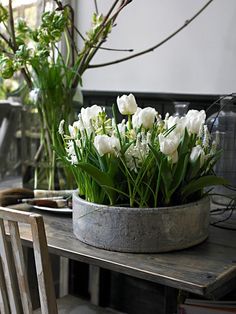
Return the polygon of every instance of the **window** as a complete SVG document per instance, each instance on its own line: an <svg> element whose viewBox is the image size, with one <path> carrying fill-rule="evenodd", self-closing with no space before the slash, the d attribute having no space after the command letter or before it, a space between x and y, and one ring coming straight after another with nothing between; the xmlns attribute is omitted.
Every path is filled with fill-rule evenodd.
<svg viewBox="0 0 236 314"><path fill-rule="evenodd" d="M42 11L52 9L53 3L53 1L39 0L12 0L12 4L15 18L20 17L26 19L28 24L33 27L38 25L40 21ZM2 0L2 4L5 6L8 6L8 0Z"/></svg>

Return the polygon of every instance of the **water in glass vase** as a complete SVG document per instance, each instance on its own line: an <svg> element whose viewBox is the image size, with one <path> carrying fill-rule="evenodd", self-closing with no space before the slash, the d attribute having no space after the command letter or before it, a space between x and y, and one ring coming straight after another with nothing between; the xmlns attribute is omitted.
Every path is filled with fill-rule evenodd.
<svg viewBox="0 0 236 314"><path fill-rule="evenodd" d="M25 105L22 116L22 160L23 186L32 189L48 189L52 190L57 189L70 189L74 188L74 180L72 174L66 167L62 165L54 150L55 145L59 146L61 138L58 133L58 127L61 120L66 119L66 121L73 121L81 105L69 99L71 95L63 96L61 94L61 99L53 99L54 91L46 92L44 91L36 106ZM63 149L62 142L61 145Z"/></svg>

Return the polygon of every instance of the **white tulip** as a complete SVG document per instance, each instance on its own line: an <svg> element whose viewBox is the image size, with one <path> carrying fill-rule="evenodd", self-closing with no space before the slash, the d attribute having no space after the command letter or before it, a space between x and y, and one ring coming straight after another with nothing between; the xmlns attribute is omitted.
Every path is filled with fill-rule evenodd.
<svg viewBox="0 0 236 314"><path fill-rule="evenodd" d="M199 134L200 130L201 130L203 125L205 122L206 118L206 114L204 110L199 111L197 110L189 110L185 117L186 121L186 126L189 133L195 134Z"/></svg>
<svg viewBox="0 0 236 314"><path fill-rule="evenodd" d="M168 129L172 128L173 126L178 124L180 119L179 117L175 116L169 116L165 121L165 127Z"/></svg>
<svg viewBox="0 0 236 314"><path fill-rule="evenodd" d="M169 116L168 119L165 120L165 127L168 129L173 128L171 127L175 126L174 130L171 132L176 133L178 133L181 137L184 133L186 125L186 119L185 117L181 117L181 118L173 116Z"/></svg>
<svg viewBox="0 0 236 314"><path fill-rule="evenodd" d="M81 122L81 120L77 120L79 121L76 121L72 124L74 125L69 125L69 129L70 137L74 139L76 139L78 137L79 129L81 132L84 128Z"/></svg>
<svg viewBox="0 0 236 314"><path fill-rule="evenodd" d="M102 156L108 153L117 154L120 150L120 143L118 138L114 137L115 136L110 137L106 135L96 135L94 139L94 145L98 152L100 156Z"/></svg>
<svg viewBox="0 0 236 314"><path fill-rule="evenodd" d="M134 115L133 114L132 121L133 127L138 128L141 126L142 126L147 129L149 129L153 127L154 122L157 115L157 111L153 108L149 107L147 107L143 109L139 108L137 108L137 110Z"/></svg>
<svg viewBox="0 0 236 314"><path fill-rule="evenodd" d="M135 98L133 94L129 94L128 96L126 95L124 95L121 97L118 96L117 98L117 102L118 108L121 114L124 115L131 115L135 113L137 109L137 104Z"/></svg>
<svg viewBox="0 0 236 314"><path fill-rule="evenodd" d="M190 155L190 162L193 163L200 157L200 165L201 167L204 163L205 158L205 154L203 149L200 145L196 145L198 146L193 147Z"/></svg>
<svg viewBox="0 0 236 314"><path fill-rule="evenodd" d="M95 105L93 105L93 106L81 109L80 119L82 120L82 123L85 129L89 128L91 125L92 120L94 120L98 117L99 113L101 113L103 111L102 107Z"/></svg>
<svg viewBox="0 0 236 314"><path fill-rule="evenodd" d="M123 119L121 123L117 124L118 129L120 134L123 135L125 135L126 129L126 121Z"/></svg>
<svg viewBox="0 0 236 314"><path fill-rule="evenodd" d="M170 163L174 164L178 162L178 151L176 150L173 154L168 156L169 158L168 159L172 162Z"/></svg>
<svg viewBox="0 0 236 314"><path fill-rule="evenodd" d="M158 137L159 138L160 150L163 154L168 155L173 155L176 151L179 145L180 139L180 137L175 134L170 133L168 136L164 136L163 134L159 134Z"/></svg>

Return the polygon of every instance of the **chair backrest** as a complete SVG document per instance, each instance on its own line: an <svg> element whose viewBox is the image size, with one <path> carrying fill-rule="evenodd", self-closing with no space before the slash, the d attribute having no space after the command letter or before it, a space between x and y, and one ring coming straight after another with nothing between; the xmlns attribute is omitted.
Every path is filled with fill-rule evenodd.
<svg viewBox="0 0 236 314"><path fill-rule="evenodd" d="M38 284L41 309L42 313L47 314L58 314L55 294L49 257L46 237L43 218L41 215L16 210L3 207L0 207L0 313L17 313L26 313L32 313L32 304L30 295L26 269L24 261L23 250L20 235L20 224L27 224L31 226L33 248ZM14 277L14 271L16 273L17 281Z"/></svg>

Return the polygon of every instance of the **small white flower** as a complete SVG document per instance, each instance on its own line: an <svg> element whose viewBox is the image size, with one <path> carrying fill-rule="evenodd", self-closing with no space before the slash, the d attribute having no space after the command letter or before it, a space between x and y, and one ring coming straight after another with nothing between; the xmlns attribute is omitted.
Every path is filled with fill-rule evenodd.
<svg viewBox="0 0 236 314"><path fill-rule="evenodd" d="M70 139L67 143L67 148L66 149L68 156L75 155L75 153L74 142L71 140Z"/></svg>
<svg viewBox="0 0 236 314"><path fill-rule="evenodd" d="M33 89L29 92L29 99L33 104L37 103L39 96L39 89L37 88Z"/></svg>
<svg viewBox="0 0 236 314"><path fill-rule="evenodd" d="M198 146L193 147L190 155L190 162L193 163L200 157L200 165L201 167L204 163L205 158L205 154L203 149L200 145L196 145Z"/></svg>
<svg viewBox="0 0 236 314"><path fill-rule="evenodd" d="M122 122L117 125L119 132L121 135L125 135L126 129L126 120L124 119L123 118Z"/></svg>
<svg viewBox="0 0 236 314"><path fill-rule="evenodd" d="M208 129L207 125L204 125L203 138L202 144L205 149L208 149L209 147L211 137Z"/></svg>
<svg viewBox="0 0 236 314"><path fill-rule="evenodd" d="M180 137L175 134L173 134L172 132L167 136L162 135L164 134L160 134L158 135L160 146L160 150L163 154L168 155L173 155L177 149L179 145L180 139Z"/></svg>
<svg viewBox="0 0 236 314"><path fill-rule="evenodd" d="M205 122L206 118L206 114L204 110L199 111L197 110L189 110L186 115L185 117L186 121L186 126L189 133L195 134L199 134L200 130L201 130L202 126Z"/></svg>
<svg viewBox="0 0 236 314"><path fill-rule="evenodd" d="M78 136L79 129L78 129L76 121L75 123L74 121L73 125L69 125L68 129L69 128L70 137L74 139L76 139Z"/></svg>
<svg viewBox="0 0 236 314"><path fill-rule="evenodd" d="M78 160L76 155L74 154L70 156L70 163L73 165L77 165L78 164Z"/></svg>
<svg viewBox="0 0 236 314"><path fill-rule="evenodd" d="M65 120L63 120L65 119L61 120L58 128L58 133L61 135L65 134L64 133L64 128Z"/></svg>
<svg viewBox="0 0 236 314"><path fill-rule="evenodd" d="M111 137L108 136L103 134L104 135L99 135L95 136L94 141L94 145L98 152L100 156L102 156L108 153L117 154L120 150L120 144L119 139L113 136Z"/></svg>
<svg viewBox="0 0 236 314"><path fill-rule="evenodd" d="M138 108L132 118L132 121L133 127L138 128L141 126L142 126L147 129L149 129L153 127L154 122L157 115L157 111L153 108L149 107L143 108L145 109Z"/></svg>
<svg viewBox="0 0 236 314"><path fill-rule="evenodd" d="M137 104L135 98L133 94L129 94L128 96L126 95L124 95L121 97L118 96L117 98L117 102L118 108L121 114L124 115L131 115L135 113L137 109Z"/></svg>
<svg viewBox="0 0 236 314"><path fill-rule="evenodd" d="M128 168L132 171L135 171L137 174L139 167L140 169L143 163L146 159L150 151L149 146L150 140L150 132L146 132L148 133L146 134L143 132L137 135L136 145L133 144L129 146L125 153L125 157Z"/></svg>

